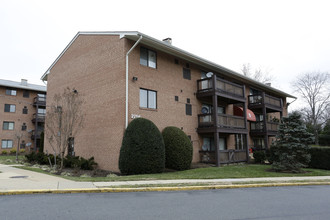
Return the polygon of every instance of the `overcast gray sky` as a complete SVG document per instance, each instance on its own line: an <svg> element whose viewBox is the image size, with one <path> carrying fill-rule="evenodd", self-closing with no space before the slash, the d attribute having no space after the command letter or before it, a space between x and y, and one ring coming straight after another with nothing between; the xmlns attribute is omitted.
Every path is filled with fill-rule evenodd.
<svg viewBox="0 0 330 220"><path fill-rule="evenodd" d="M261 68L270 72L275 78L271 85L294 95L289 83L301 73L311 71L330 71L330 1L312 0L308 1L298 0L273 0L233 0L229 1L217 0L197 0L168 0L164 1L146 0L132 1L70 0L43 1L35 0L24 1L12 0L2 0L0 6L0 78L18 81L22 78L28 79L29 83L43 84L39 79L78 31L138 31L161 40L167 37L171 37L175 46L219 64L240 73L243 63L250 63L253 68Z"/></svg>

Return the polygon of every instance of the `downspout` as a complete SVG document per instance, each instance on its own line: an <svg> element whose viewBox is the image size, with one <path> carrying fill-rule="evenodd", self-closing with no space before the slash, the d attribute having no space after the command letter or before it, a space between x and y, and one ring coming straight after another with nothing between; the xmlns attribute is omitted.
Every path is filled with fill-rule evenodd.
<svg viewBox="0 0 330 220"><path fill-rule="evenodd" d="M128 56L130 53L138 44L142 39L142 37L140 34L140 38L138 40L127 53L126 56L126 95L125 100L126 104L125 111L125 128L127 128L128 124Z"/></svg>

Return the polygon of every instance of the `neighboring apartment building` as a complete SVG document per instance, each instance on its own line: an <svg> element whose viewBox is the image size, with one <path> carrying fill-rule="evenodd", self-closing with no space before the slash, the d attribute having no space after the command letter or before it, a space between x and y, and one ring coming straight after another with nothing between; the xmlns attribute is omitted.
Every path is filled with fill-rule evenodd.
<svg viewBox="0 0 330 220"><path fill-rule="evenodd" d="M1 145L1 151L9 151L14 149L16 150L18 145L20 149L25 149L27 152L38 149L40 145L40 135L44 128L44 123L46 107L46 86L37 85L28 83L27 80L22 79L21 82L17 82L0 79L0 115L1 129L0 133ZM21 143L17 143L19 139Z"/></svg>
<svg viewBox="0 0 330 220"><path fill-rule="evenodd" d="M85 115L84 126L74 138L74 150L76 155L87 157L94 156L100 168L118 171L118 161L122 139L125 128L130 121L137 117L147 118L154 122L161 131L167 126L175 126L180 128L190 137L193 144L193 162L210 162L219 165L223 163L242 162L248 160L249 148L267 148L276 134L278 127L277 119L287 114L287 97L296 98L291 95L256 81L180 49L171 45L171 38L160 41L151 37L138 32L79 32L41 78L48 82L47 89L48 98L68 87L73 88L79 92L84 98L83 110ZM50 150L50 146L45 142L45 148ZM48 104L53 101L48 99Z"/></svg>

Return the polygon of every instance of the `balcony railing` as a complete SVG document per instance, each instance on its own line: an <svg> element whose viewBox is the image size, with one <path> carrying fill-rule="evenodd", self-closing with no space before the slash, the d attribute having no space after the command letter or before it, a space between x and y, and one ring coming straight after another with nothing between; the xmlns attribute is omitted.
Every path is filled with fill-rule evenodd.
<svg viewBox="0 0 330 220"><path fill-rule="evenodd" d="M243 162L247 161L247 157L246 150L235 150L229 149L231 150L222 150L219 152L220 162L221 164L232 163ZM214 163L216 162L215 155L215 151L200 151L201 161L207 163Z"/></svg>
<svg viewBox="0 0 330 220"><path fill-rule="evenodd" d="M237 97L244 98L244 87L241 85L236 84L226 80L220 78L215 76L213 77L216 77L216 90L222 93ZM203 92L213 90L213 78L206 78L197 81L198 91L199 92Z"/></svg>
<svg viewBox="0 0 330 220"><path fill-rule="evenodd" d="M279 108L281 108L281 99L279 98L273 97L269 95L265 94L265 100L263 100L263 96L260 94L256 95L248 95L249 105L254 105L265 104Z"/></svg>
<svg viewBox="0 0 330 220"><path fill-rule="evenodd" d="M46 95L44 96L38 96L34 98L34 105L38 105L36 104L44 106L46 105Z"/></svg>
<svg viewBox="0 0 330 220"><path fill-rule="evenodd" d="M44 122L45 120L45 113L35 113L34 112L32 121L35 122L37 120L39 122Z"/></svg>
<svg viewBox="0 0 330 220"><path fill-rule="evenodd" d="M264 132L266 131L264 127L264 122L262 121L258 122L251 122L250 127L251 132ZM277 132L279 128L279 123L277 122L267 122L267 131L270 131Z"/></svg>
<svg viewBox="0 0 330 220"><path fill-rule="evenodd" d="M38 131L32 130L31 135L31 139L34 139L36 136L36 139L40 139L40 136L43 131L44 130L36 130Z"/></svg>
<svg viewBox="0 0 330 220"><path fill-rule="evenodd" d="M218 114L218 125L219 127L232 128L244 129L245 127L245 121L244 117L228 115L226 114ZM213 114L199 114L198 117L199 127L210 127L214 126Z"/></svg>
<svg viewBox="0 0 330 220"><path fill-rule="evenodd" d="M270 131L276 131L277 132L279 128L279 123L277 122L267 122L267 130Z"/></svg>

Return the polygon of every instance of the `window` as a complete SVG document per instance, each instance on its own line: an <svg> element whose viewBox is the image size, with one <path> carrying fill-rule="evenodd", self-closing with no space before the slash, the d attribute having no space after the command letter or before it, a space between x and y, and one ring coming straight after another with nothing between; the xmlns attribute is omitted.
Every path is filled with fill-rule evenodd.
<svg viewBox="0 0 330 220"><path fill-rule="evenodd" d="M28 90L24 90L23 93L23 97L28 98L29 98L29 91Z"/></svg>
<svg viewBox="0 0 330 220"><path fill-rule="evenodd" d="M146 66L153 68L156 68L157 59L156 52L153 51L142 47L140 49L140 64Z"/></svg>
<svg viewBox="0 0 330 220"><path fill-rule="evenodd" d="M253 139L254 149L258 150L261 149L265 149L264 139L262 138L255 138L257 139Z"/></svg>
<svg viewBox="0 0 330 220"><path fill-rule="evenodd" d="M25 131L27 128L26 123L23 123L22 127L22 131Z"/></svg>
<svg viewBox="0 0 330 220"><path fill-rule="evenodd" d="M16 110L16 106L11 104L5 104L4 111L7 112L15 112Z"/></svg>
<svg viewBox="0 0 330 220"><path fill-rule="evenodd" d="M20 149L25 149L26 144L24 140L23 140L21 144L20 145Z"/></svg>
<svg viewBox="0 0 330 220"><path fill-rule="evenodd" d="M203 114L208 114L213 112L213 106L209 104L204 104L203 102L202 107L201 111L202 113ZM225 114L225 107L221 106L218 106L217 111L218 114Z"/></svg>
<svg viewBox="0 0 330 220"><path fill-rule="evenodd" d="M74 137L69 137L68 140L68 155L73 156L75 156L74 147Z"/></svg>
<svg viewBox="0 0 330 220"><path fill-rule="evenodd" d="M190 67L189 63L186 63L186 68L190 68Z"/></svg>
<svg viewBox="0 0 330 220"><path fill-rule="evenodd" d="M235 134L235 149L238 150L242 150L246 149L246 135L242 134Z"/></svg>
<svg viewBox="0 0 330 220"><path fill-rule="evenodd" d="M3 122L3 130L14 130L14 122Z"/></svg>
<svg viewBox="0 0 330 220"><path fill-rule="evenodd" d="M6 91L6 95L9 95L16 96L17 92L17 91L13 89L7 88Z"/></svg>
<svg viewBox="0 0 330 220"><path fill-rule="evenodd" d="M179 97L177 96L175 96L175 101L179 101Z"/></svg>
<svg viewBox="0 0 330 220"><path fill-rule="evenodd" d="M37 113L40 115L45 115L46 113L46 109L40 108L38 108Z"/></svg>
<svg viewBox="0 0 330 220"><path fill-rule="evenodd" d="M212 137L204 137L203 139L203 143L202 150L205 151L215 151L214 138ZM224 137L219 137L219 151L225 150L227 149L226 142L226 138Z"/></svg>
<svg viewBox="0 0 330 220"><path fill-rule="evenodd" d="M6 149L14 147L13 146L13 140L9 140L3 139L2 142L1 148Z"/></svg>
<svg viewBox="0 0 330 220"><path fill-rule="evenodd" d="M155 91L144 89L140 89L140 107L145 108L156 109L157 107L157 92Z"/></svg>
<svg viewBox="0 0 330 220"><path fill-rule="evenodd" d="M192 105L190 104L186 104L186 115L192 115Z"/></svg>
<svg viewBox="0 0 330 220"><path fill-rule="evenodd" d="M28 110L26 106L25 105L22 111L23 114L28 114Z"/></svg>
<svg viewBox="0 0 330 220"><path fill-rule="evenodd" d="M190 69L184 68L183 69L183 78L186 79L191 80L191 74Z"/></svg>

